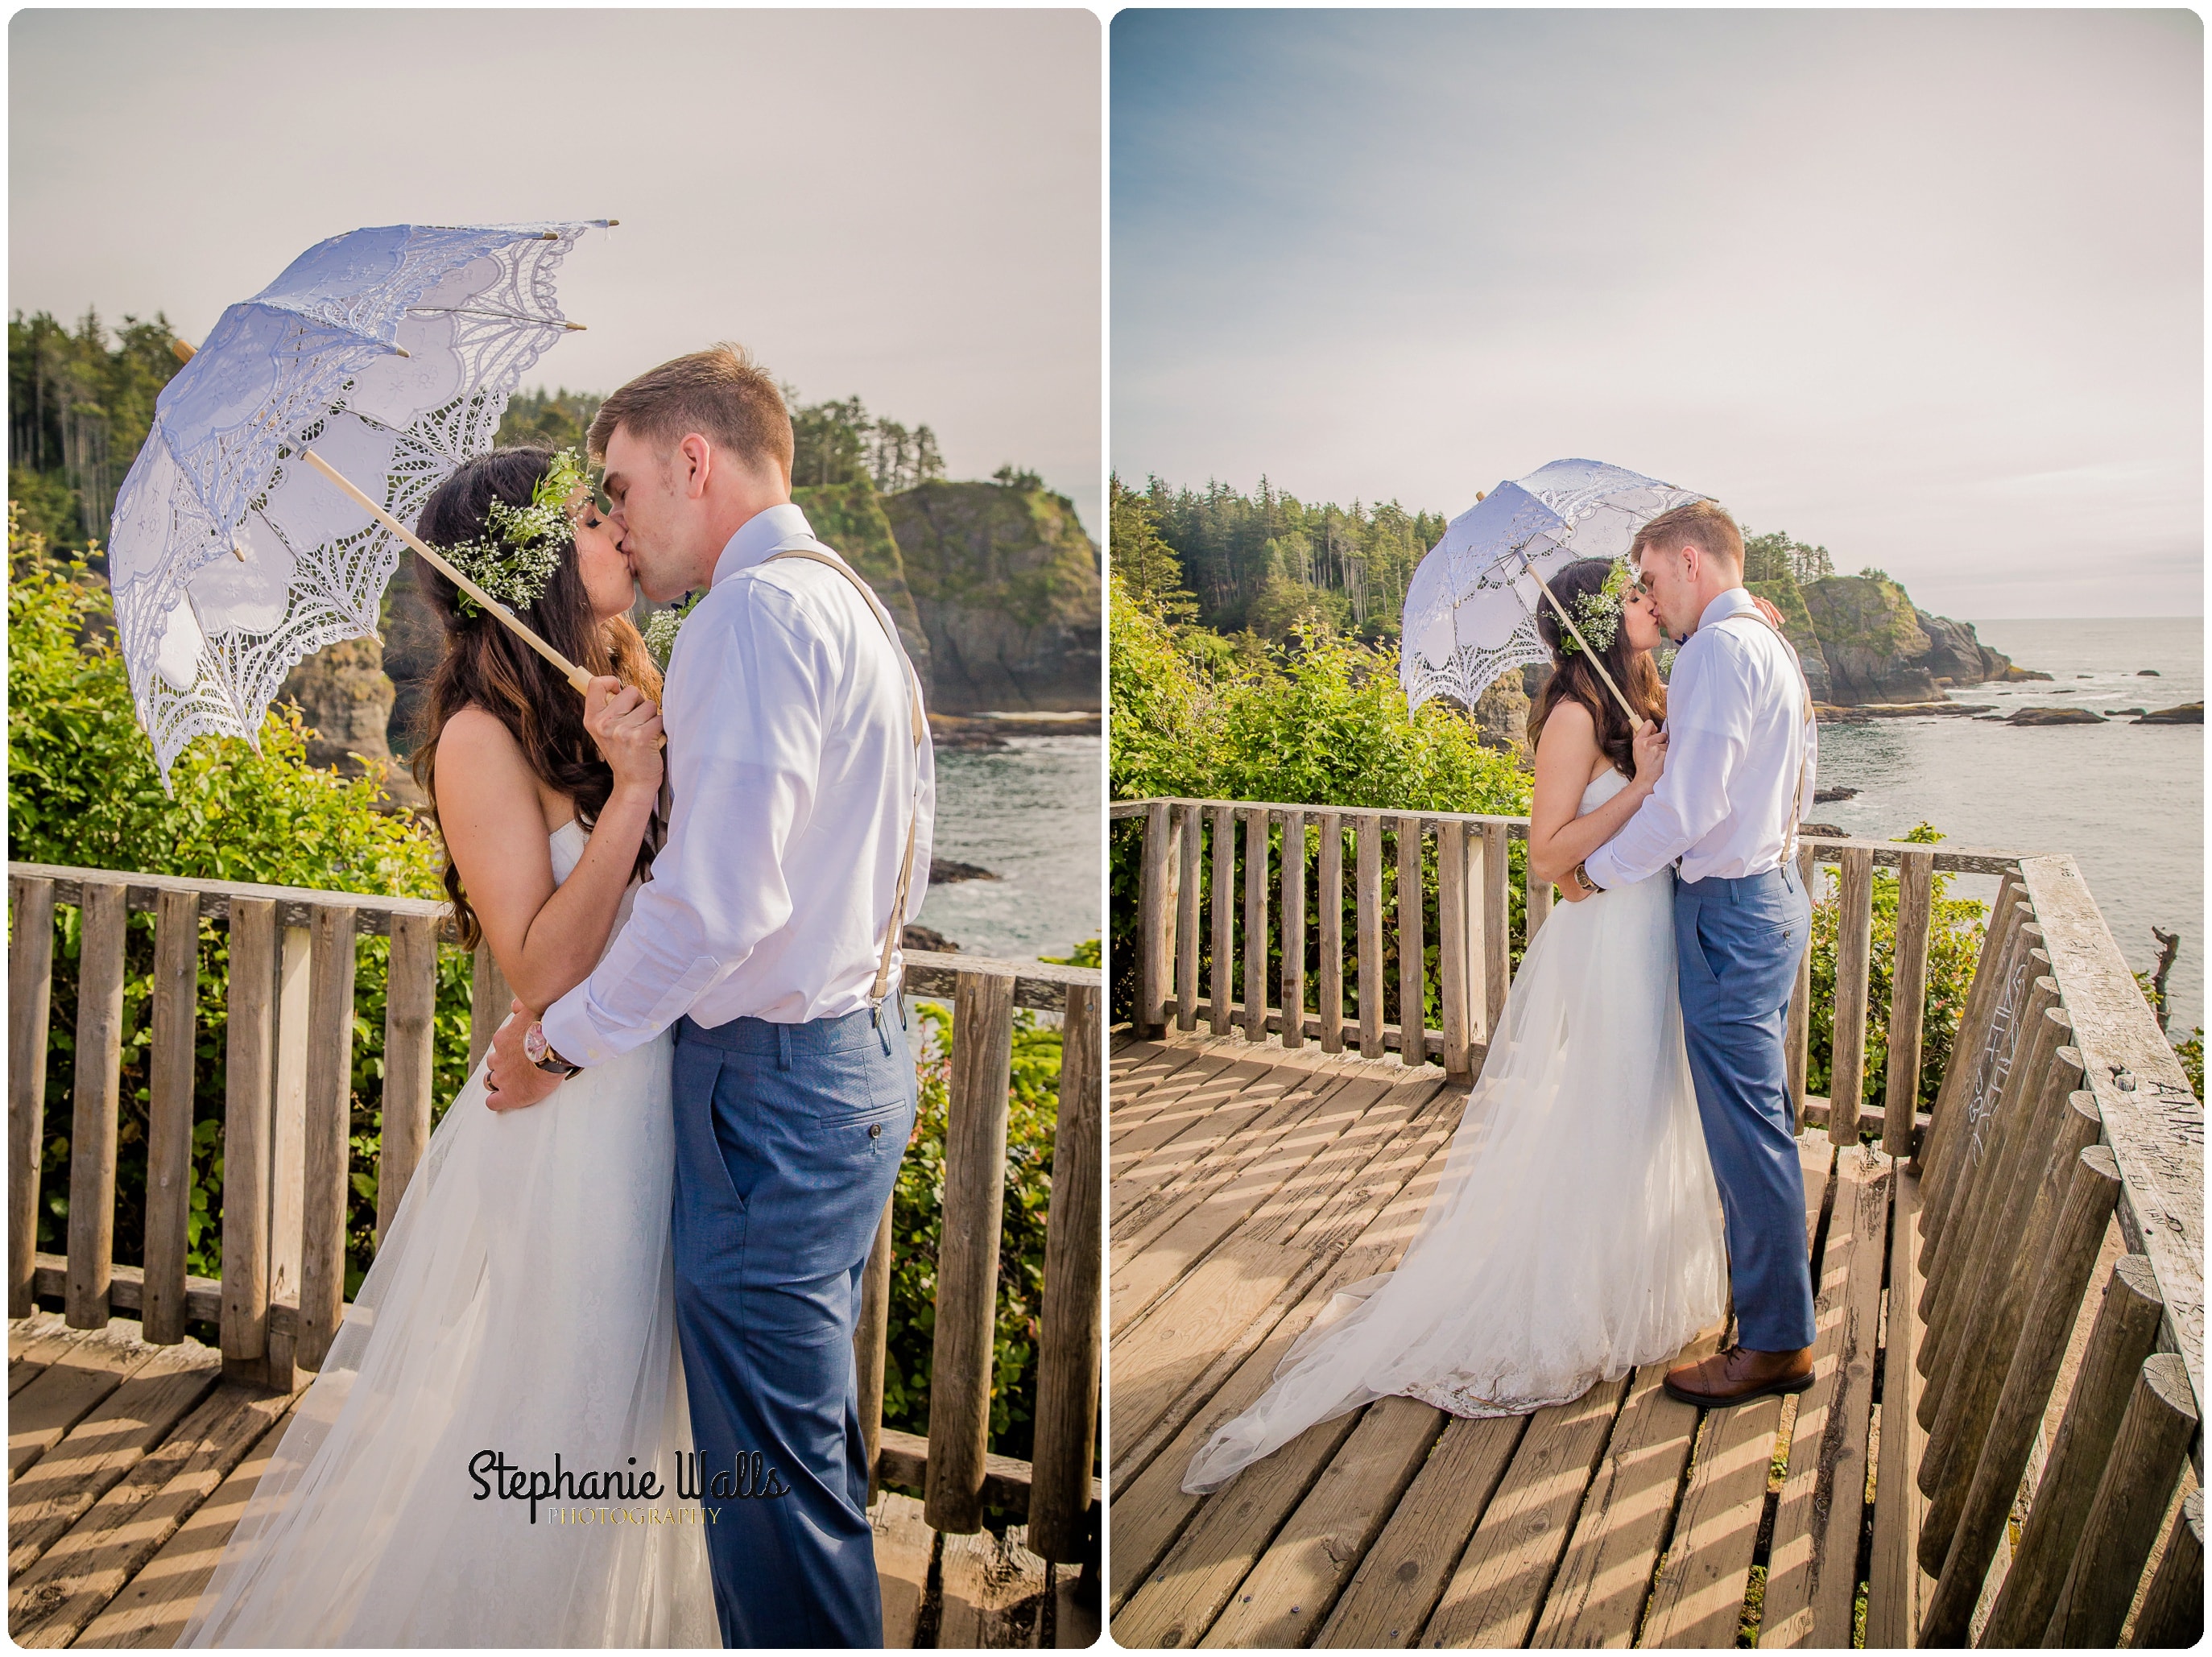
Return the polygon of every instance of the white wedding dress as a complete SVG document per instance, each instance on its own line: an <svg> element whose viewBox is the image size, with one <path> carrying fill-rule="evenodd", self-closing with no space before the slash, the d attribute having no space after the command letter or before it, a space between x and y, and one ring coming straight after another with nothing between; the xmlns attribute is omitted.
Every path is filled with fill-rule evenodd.
<svg viewBox="0 0 2212 1657"><path fill-rule="evenodd" d="M1724 1315L1726 1272L1723 1221L1686 1055L1677 992L1671 870L1553 912L1528 950L1451 1148L1440 1186L1398 1268L1341 1290L1287 1353L1262 1397L1212 1435L1190 1462L1182 1487L1191 1495L1212 1491L1313 1425L1386 1396L1407 1395L1462 1417L1518 1414L1578 1397L1597 1381L1669 1358ZM1626 785L1610 769L1585 788L1580 811L1587 815Z"/></svg>
<svg viewBox="0 0 2212 1657"><path fill-rule="evenodd" d="M580 1074L538 1106L502 1114L485 1108L481 1066L447 1109L322 1368L301 1401L179 1643L204 1646L658 1647L720 1645L698 1504L675 1496L676 1456L691 1446L674 1313L671 1227L674 1148L668 1035ZM525 1469L657 1473L659 1500L541 1501L499 1500L496 1475L471 1478L471 1459L489 1449ZM582 857L586 835L574 821L550 837L557 881Z"/></svg>

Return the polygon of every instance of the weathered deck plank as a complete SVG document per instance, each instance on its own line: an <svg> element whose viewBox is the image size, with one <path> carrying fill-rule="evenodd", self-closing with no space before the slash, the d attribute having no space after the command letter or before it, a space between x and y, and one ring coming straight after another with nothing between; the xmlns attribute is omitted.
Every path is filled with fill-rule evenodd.
<svg viewBox="0 0 2212 1657"><path fill-rule="evenodd" d="M131 1320L114 1320L111 1323L112 1338L78 1341L60 1355L9 1402L9 1478L12 1484L118 1387L155 1357L159 1349L137 1341L138 1326Z"/></svg>
<svg viewBox="0 0 2212 1657"><path fill-rule="evenodd" d="M1759 1645L1847 1647L1851 1642L1857 1552L1863 1520L1863 1496L1890 1188L1890 1163L1881 1152L1850 1144L1838 1154L1835 1191L1817 1285L1814 1388L1800 1396L1765 1582Z"/></svg>
<svg viewBox="0 0 2212 1657"><path fill-rule="evenodd" d="M1454 1421L1424 1405L1394 1398L1314 1429L1208 1498L1185 1496L1179 1484L1190 1456L1218 1425L1249 1405L1339 1285L1395 1265L1440 1179L1464 1094L1455 1087L1409 1101L1421 1072L1340 1056L1347 1077L1315 1087L1326 1072L1307 1055L1298 1084L1273 1080L1226 1107L1234 1121L1164 1138L1127 1165L1141 1173L1147 1156L1176 1157L1171 1179L1134 1182L1146 1217L1117 1235L1119 1290L1149 1269L1150 1308L1115 1323L1114 1635L1123 1646L1383 1648L1467 1644L1626 1645L1642 1630L1645 1643L1735 1643L1783 1410L1774 1399L1709 1417L1664 1397L1656 1364L1529 1418ZM1887 1225L1887 1161L1854 1149L1843 1154L1876 1170L1880 1191L1863 1196L1864 1178L1838 1181L1826 1135L1801 1139L1809 1248L1832 1187L1843 1202L1826 1297L1831 1407L1808 1408L1800 1452L1805 1534L1776 1536L1779 1567L1814 1546L1812 1514L1825 1522L1821 1546L1856 1555L1856 1502L1832 1499L1844 1483L1863 1491L1873 1358ZM1271 1044L1245 1047L1249 1058L1288 1059ZM1713 1349L1713 1330L1676 1362ZM1846 1642L1851 1583L1842 1587Z"/></svg>
<svg viewBox="0 0 2212 1657"><path fill-rule="evenodd" d="M1590 1488L1531 1643L1546 1648L1626 1647L1632 1642L1668 1528L1698 1423L1698 1410L1670 1398L1662 1387L1669 1363L1640 1368ZM1717 1348L1717 1331L1692 1342L1673 1363L1693 1363Z"/></svg>

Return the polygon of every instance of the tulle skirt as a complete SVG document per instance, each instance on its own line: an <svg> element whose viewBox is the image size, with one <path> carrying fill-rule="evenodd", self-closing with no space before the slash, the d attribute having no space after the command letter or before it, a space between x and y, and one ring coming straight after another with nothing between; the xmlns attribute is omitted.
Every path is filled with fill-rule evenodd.
<svg viewBox="0 0 2212 1657"><path fill-rule="evenodd" d="M1727 1272L1722 1217L1683 1042L1674 944L1672 871L1553 911L1528 951L1449 1152L1441 1185L1398 1268L1341 1290L1288 1352L1261 1399L1213 1435L1188 1466L1182 1489L1195 1495L1212 1490L1313 1425L1385 1396L1407 1395L1463 1417L1517 1414L1578 1397L1595 1382L1671 1357L1724 1315Z"/></svg>
<svg viewBox="0 0 2212 1657"><path fill-rule="evenodd" d="M720 1646L700 1512L673 1490L678 1454L691 1448L675 1319L670 1235L674 1150L667 1035L616 1061L581 1072L538 1107L498 1114L485 1108L479 1071L445 1115L321 1370L299 1403L180 1643L240 1646ZM601 1475L538 1504L506 1497L485 1451L524 1471ZM630 1482L650 1469L659 1497L635 1500Z"/></svg>

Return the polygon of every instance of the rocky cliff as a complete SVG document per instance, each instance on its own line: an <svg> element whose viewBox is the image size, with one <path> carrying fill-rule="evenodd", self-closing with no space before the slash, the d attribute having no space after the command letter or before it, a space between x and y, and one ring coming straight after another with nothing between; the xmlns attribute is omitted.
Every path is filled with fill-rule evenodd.
<svg viewBox="0 0 2212 1657"><path fill-rule="evenodd" d="M933 713L1091 711L1102 707L1103 610L1097 549L1083 530L1069 501L1048 491L980 483L933 482L881 500L930 648Z"/></svg>
<svg viewBox="0 0 2212 1657"><path fill-rule="evenodd" d="M311 765L336 768L343 775L380 774L394 799L408 806L422 804L422 796L402 761L396 761L388 739L395 697L395 683L386 671L383 646L372 638L341 641L301 661L287 677L280 695L296 702L310 731L307 756Z"/></svg>
<svg viewBox="0 0 2212 1657"><path fill-rule="evenodd" d="M817 536L846 558L868 583L890 613L927 691L933 683L933 671L929 640L906 575L902 554L880 498L868 483L799 488L793 491L793 501L805 512Z"/></svg>
<svg viewBox="0 0 2212 1657"><path fill-rule="evenodd" d="M1813 617L1801 590L1793 580L1747 584L1750 592L1772 603L1783 617L1784 635L1797 652L1814 701L1826 703L1836 701L1832 678Z"/></svg>
<svg viewBox="0 0 2212 1657"><path fill-rule="evenodd" d="M1830 701L1840 706L1876 702L1916 702L1938 700L1940 692L1927 663L1935 644L1917 622L1918 614L1902 588L1884 577L1830 577L1800 587L1830 680Z"/></svg>

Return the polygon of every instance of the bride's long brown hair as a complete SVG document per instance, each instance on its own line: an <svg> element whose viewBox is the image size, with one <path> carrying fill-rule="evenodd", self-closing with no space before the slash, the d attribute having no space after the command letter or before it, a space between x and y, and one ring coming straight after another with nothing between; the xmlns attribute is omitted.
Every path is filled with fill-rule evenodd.
<svg viewBox="0 0 2212 1657"><path fill-rule="evenodd" d="M1537 618L1538 632L1554 658L1554 671L1535 699L1528 722L1528 742L1533 753L1547 719L1561 701L1572 698L1588 708L1594 719L1600 748L1619 772L1633 780L1633 731L1626 716L1579 646L1561 653L1561 639L1567 636L1552 604L1541 601ZM1656 722L1665 718L1666 689L1648 652L1638 651L1629 642L1625 622L1617 622L1611 643L1599 652L1605 666L1632 705L1646 719ZM1600 591L1613 568L1612 560L1592 558L1576 561L1549 580L1553 592L1572 610L1586 635L1589 626L1576 606L1578 599Z"/></svg>
<svg viewBox="0 0 2212 1657"><path fill-rule="evenodd" d="M435 773L440 736L452 715L471 705L490 713L513 734L535 777L574 803L580 823L588 831L611 795L612 773L583 723L584 701L560 673L489 614L461 612L458 591L447 579L417 556L416 581L441 616L446 645L417 719L418 741L410 765L435 810ZM659 702L662 680L638 630L626 614L603 622L595 616L572 544L538 599L516 615L556 650L594 676L612 675ZM464 464L428 499L416 523L416 535L436 549L488 537L487 516L493 500L526 508L554 457L544 446L498 449ZM448 851L443 878L464 944L474 948L482 931ZM654 836L648 834L636 857L640 876L651 866Z"/></svg>

